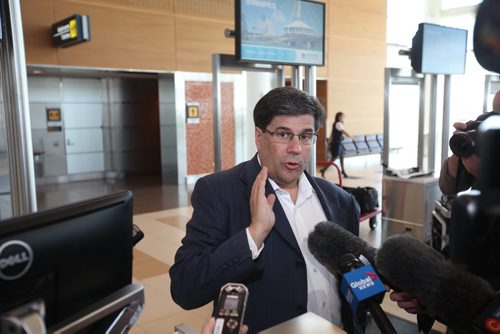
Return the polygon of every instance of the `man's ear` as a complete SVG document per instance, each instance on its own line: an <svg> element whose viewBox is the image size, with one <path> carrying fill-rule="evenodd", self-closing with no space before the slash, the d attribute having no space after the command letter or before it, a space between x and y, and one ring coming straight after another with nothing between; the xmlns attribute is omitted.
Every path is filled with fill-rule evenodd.
<svg viewBox="0 0 500 334"><path fill-rule="evenodd" d="M255 127L255 142L257 149L260 149L263 133L261 129L257 127Z"/></svg>

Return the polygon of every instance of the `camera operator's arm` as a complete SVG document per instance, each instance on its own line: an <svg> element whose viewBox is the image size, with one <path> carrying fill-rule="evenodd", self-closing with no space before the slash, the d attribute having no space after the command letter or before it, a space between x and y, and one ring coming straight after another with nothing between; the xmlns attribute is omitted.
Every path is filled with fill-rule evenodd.
<svg viewBox="0 0 500 334"><path fill-rule="evenodd" d="M457 156L453 155L445 160L441 168L439 180L439 186L442 193L446 195L451 195L456 194L456 175L458 167L459 159Z"/></svg>

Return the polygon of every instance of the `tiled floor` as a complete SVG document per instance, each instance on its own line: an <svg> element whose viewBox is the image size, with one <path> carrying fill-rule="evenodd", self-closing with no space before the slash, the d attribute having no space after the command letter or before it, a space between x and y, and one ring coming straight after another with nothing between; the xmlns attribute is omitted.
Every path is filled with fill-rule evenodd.
<svg viewBox="0 0 500 334"><path fill-rule="evenodd" d="M130 333L146 333L150 334L163 333L172 333L176 324L184 323L198 332L211 313L212 305L210 304L196 310L186 311L182 309L173 302L170 293L170 280L167 271L173 263L175 253L185 232L185 225L192 213L189 200L193 185L162 185L160 178L143 177L114 182L96 181L37 187L39 209L60 205L124 189L132 190L134 194L134 223L138 225L146 235L134 248L134 261L133 280L144 284L146 301L144 311ZM349 178L342 180L344 186L374 186L381 195L382 169L379 163L379 155L346 159L346 168ZM377 248L381 243L381 229L380 216L379 223L375 230L370 229L367 221L360 222L360 237ZM386 311L414 321L415 317L403 312L385 297L383 306ZM333 182L339 183L336 170L330 167L325 176ZM443 332L445 327L438 324L436 328Z"/></svg>

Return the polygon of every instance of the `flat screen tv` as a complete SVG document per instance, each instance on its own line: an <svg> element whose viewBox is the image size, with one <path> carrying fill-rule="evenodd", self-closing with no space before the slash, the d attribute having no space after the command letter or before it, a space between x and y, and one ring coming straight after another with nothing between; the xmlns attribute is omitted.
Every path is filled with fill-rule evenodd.
<svg viewBox="0 0 500 334"><path fill-rule="evenodd" d="M465 71L466 55L467 39L467 30L442 26L428 23L420 23L418 30L412 40L412 46L410 55L412 68L418 73L429 74L463 74Z"/></svg>
<svg viewBox="0 0 500 334"><path fill-rule="evenodd" d="M133 196L131 192L125 191L81 202L0 221L0 319L4 327L13 310L18 310L35 301L44 301L45 325L50 333L54 327L93 304L131 284L132 280L133 223ZM100 332L94 328L84 332Z"/></svg>
<svg viewBox="0 0 500 334"><path fill-rule="evenodd" d="M241 61L260 63L269 63L295 65L309 65L320 66L324 65L325 33L325 3L306 0L235 0L235 24L236 58Z"/></svg>

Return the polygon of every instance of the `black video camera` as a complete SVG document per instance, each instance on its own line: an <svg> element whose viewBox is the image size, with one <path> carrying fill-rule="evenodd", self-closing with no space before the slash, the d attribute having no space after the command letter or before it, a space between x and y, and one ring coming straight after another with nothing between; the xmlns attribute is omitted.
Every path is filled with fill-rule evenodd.
<svg viewBox="0 0 500 334"><path fill-rule="evenodd" d="M453 153L457 156L461 158L467 158L474 154L477 154L478 152L476 144L477 134L476 130L481 123L481 121L475 121L471 120L466 123L466 128L461 131L456 133L450 138L449 143L450 148Z"/></svg>
<svg viewBox="0 0 500 334"><path fill-rule="evenodd" d="M478 136L480 140L480 154L481 158L478 177L477 186L468 192L459 193L453 201L451 213L451 222L449 227L450 239L450 259L464 269L485 279L492 285L495 290L500 290L500 238L500 203L498 199L500 195L500 180L498 172L500 168L500 114L487 120L478 130Z"/></svg>
<svg viewBox="0 0 500 334"><path fill-rule="evenodd" d="M457 156L461 158L467 158L474 154L479 155L478 139L478 135L476 131L480 124L489 117L493 115L499 115L492 111L481 114L476 120L467 121L466 128L461 131L457 131L449 140L449 145L452 152Z"/></svg>

